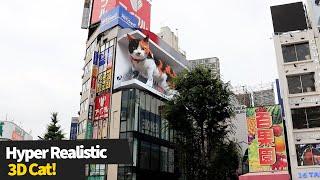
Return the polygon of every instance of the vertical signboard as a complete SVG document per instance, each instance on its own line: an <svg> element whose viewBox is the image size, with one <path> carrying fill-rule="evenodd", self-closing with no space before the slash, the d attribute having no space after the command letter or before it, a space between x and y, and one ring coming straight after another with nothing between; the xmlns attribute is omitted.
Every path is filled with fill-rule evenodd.
<svg viewBox="0 0 320 180"><path fill-rule="evenodd" d="M109 93L105 93L96 97L95 102L95 107L94 120L98 120L107 118L109 117L110 103L110 98L111 94Z"/></svg>
<svg viewBox="0 0 320 180"><path fill-rule="evenodd" d="M281 109L279 105L270 106L258 107L247 108L246 113L247 118L248 136L248 142L249 146L248 150L249 162L249 172L259 172L278 171L287 170L287 159L285 141L284 133L283 120L281 114Z"/></svg>
<svg viewBox="0 0 320 180"><path fill-rule="evenodd" d="M72 117L70 132L70 140L76 140L77 138L77 134L78 130L77 132L78 122L78 117Z"/></svg>

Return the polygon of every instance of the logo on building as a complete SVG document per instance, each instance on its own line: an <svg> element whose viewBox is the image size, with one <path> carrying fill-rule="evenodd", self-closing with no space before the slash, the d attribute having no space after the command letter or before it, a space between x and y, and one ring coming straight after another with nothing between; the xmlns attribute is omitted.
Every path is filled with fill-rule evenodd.
<svg viewBox="0 0 320 180"><path fill-rule="evenodd" d="M131 4L132 7L135 12L136 12L142 8L143 7L143 3L142 0L130 0Z"/></svg>

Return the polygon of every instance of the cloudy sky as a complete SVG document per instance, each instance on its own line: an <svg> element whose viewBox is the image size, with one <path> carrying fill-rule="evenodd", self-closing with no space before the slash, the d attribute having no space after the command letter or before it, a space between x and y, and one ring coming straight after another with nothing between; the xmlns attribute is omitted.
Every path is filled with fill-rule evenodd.
<svg viewBox="0 0 320 180"><path fill-rule="evenodd" d="M59 118L64 132L68 134L71 118L76 115L79 108L81 85L81 79L87 31L80 28L83 8L83 0L8 0L1 2L0 20L1 24L0 43L0 120L12 120L28 131L32 131L33 137L42 136L50 119L50 112L59 112ZM276 62L272 38L272 24L270 10L270 6L291 2L296 2L296 0L201 0L194 1L188 0L153 0L152 5L151 28L153 32L158 32L161 26L170 26L175 32L177 28L180 41L180 47L187 52L187 58L191 59L216 56L220 58L222 76L224 81L230 81L234 85L246 84L252 86L262 83L273 81L277 76Z"/></svg>

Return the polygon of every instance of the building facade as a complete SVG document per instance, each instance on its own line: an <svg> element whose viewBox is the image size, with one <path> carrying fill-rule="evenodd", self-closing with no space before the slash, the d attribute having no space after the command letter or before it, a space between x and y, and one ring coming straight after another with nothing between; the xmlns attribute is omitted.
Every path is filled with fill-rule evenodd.
<svg viewBox="0 0 320 180"><path fill-rule="evenodd" d="M170 46L176 51L181 53L185 58L186 56L186 52L181 49L180 50L179 43L179 39L178 34L176 34L167 26L165 26L160 28L160 32L158 33L157 34L159 38L160 38Z"/></svg>
<svg viewBox="0 0 320 180"><path fill-rule="evenodd" d="M167 26L163 27L162 28L161 26L160 31L157 35L167 43L174 49L177 51L179 51L179 41L177 35L175 35L175 33L171 31L171 29Z"/></svg>
<svg viewBox="0 0 320 180"><path fill-rule="evenodd" d="M212 75L215 77L220 78L220 66L219 59L216 57L212 57L210 58L206 58L191 60L189 60L190 66L193 68L197 66L202 66L211 70Z"/></svg>
<svg viewBox="0 0 320 180"><path fill-rule="evenodd" d="M275 103L275 98L274 89L264 89L266 90L253 91L253 100L254 106L261 106L274 105Z"/></svg>
<svg viewBox="0 0 320 180"><path fill-rule="evenodd" d="M28 140L32 140L33 138L33 137L19 126L17 125L13 122L9 121L0 121L0 141L7 141L11 140L13 141Z"/></svg>
<svg viewBox="0 0 320 180"><path fill-rule="evenodd" d="M103 7L110 8L111 5L100 7L104 13L100 16L100 20L88 22L89 29L83 68L82 85L78 126L77 139L128 139L133 159L133 164L127 165L86 164L86 179L117 180L178 179L183 177L183 171L178 168L177 164L179 163L174 147L174 130L169 129L167 121L161 117L163 105L170 97L171 89L161 83L155 77L152 84L148 84L149 80L144 74L146 69L140 68L145 59L139 62L131 56L134 50L128 45L136 40L143 44L145 49L152 53L152 57L161 60L165 66L175 72L170 75L186 70L189 64L182 54L170 46L163 40L153 33L141 27L150 20L146 17L150 17L150 2L142 0L140 6L134 6L126 1L118 0L119 4L108 11ZM93 15L98 7L91 2L91 10ZM170 81L165 82L170 86ZM99 17L95 15L95 20Z"/></svg>
<svg viewBox="0 0 320 180"><path fill-rule="evenodd" d="M320 176L320 126L320 86L319 41L319 33L318 29L314 24L314 11L315 1L307 1L308 9L305 9L304 6L296 3L279 6L271 8L273 16L275 34L273 38L275 47L281 92L283 98L284 114L285 115L290 163L292 179L318 179ZM300 14L303 17L297 17L293 23L281 23L288 17L293 18L291 15L296 16ZM298 19L302 19L300 22Z"/></svg>

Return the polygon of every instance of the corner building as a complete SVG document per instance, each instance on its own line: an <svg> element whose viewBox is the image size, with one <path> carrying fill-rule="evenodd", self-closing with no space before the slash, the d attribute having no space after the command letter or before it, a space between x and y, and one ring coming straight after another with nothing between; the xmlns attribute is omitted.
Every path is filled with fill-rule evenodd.
<svg viewBox="0 0 320 180"><path fill-rule="evenodd" d="M132 60L129 53L127 33L137 39L142 39L148 36L150 49L156 59L160 59L168 65L177 73L187 69L188 63L183 55L171 47L153 33L145 29L139 28L139 20L130 13L126 12L131 8L124 8L119 6L114 9L105 13L100 21L94 24L90 24L86 46L86 52L84 62L82 88L81 96L77 139L128 139L133 159L133 164L127 165L118 165L90 164L86 166L86 179L116 180L183 179L183 170L179 168L177 155L174 148L174 142L175 130L168 128L168 121L162 118L161 115L164 104L170 97L155 81L152 87L146 85L147 79L140 75L134 78L132 70ZM105 21L113 11L117 11L117 22ZM94 9L91 10L93 14Z"/></svg>

